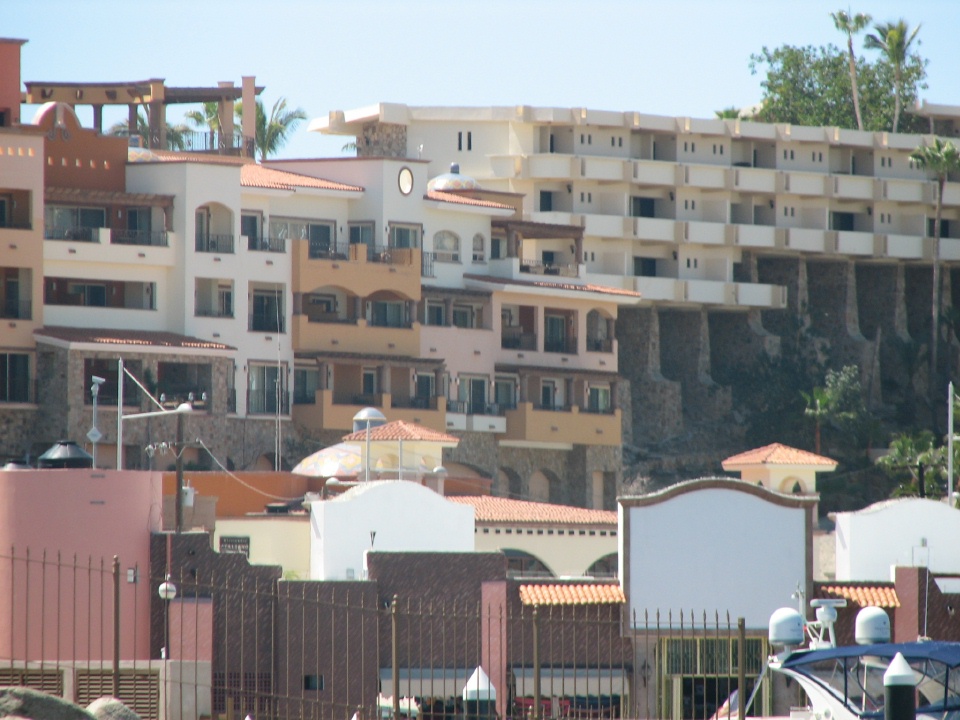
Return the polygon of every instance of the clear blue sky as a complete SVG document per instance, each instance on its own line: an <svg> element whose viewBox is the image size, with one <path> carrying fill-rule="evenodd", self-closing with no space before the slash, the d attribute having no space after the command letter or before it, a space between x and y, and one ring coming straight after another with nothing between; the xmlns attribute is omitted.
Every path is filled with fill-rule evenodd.
<svg viewBox="0 0 960 720"><path fill-rule="evenodd" d="M348 109L385 101L422 105L548 105L709 117L719 108L754 104L760 98L760 77L749 74L749 55L764 46L844 43L827 13L847 6L844 0L452 0L441 2L422 0L197 0L2 0L0 36L28 39L22 53L22 78L33 81L129 81L161 76L175 86L209 86L252 73L263 86L267 107L282 95L313 118L334 109ZM960 104L960 3L956 0L871 1L853 7L883 22L903 16L913 25L922 24L920 52L929 59L928 88L921 96L935 103ZM282 153L285 157L337 155L344 140L305 132L305 122ZM169 123L183 120L176 105L168 113Z"/></svg>

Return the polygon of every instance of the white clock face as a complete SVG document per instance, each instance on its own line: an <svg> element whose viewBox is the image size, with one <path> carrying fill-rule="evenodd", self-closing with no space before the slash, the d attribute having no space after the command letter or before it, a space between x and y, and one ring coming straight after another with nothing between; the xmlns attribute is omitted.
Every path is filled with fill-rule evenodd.
<svg viewBox="0 0 960 720"><path fill-rule="evenodd" d="M412 172L409 167L405 167L400 170L398 178L399 191L404 195L409 195L413 188L414 181Z"/></svg>

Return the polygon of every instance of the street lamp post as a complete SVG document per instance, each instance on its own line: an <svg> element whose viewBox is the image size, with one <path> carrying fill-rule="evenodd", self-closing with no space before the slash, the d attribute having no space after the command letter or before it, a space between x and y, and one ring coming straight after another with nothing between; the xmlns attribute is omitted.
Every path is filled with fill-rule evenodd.
<svg viewBox="0 0 960 720"><path fill-rule="evenodd" d="M164 602L164 636L163 640L164 644L161 650L161 659L165 660L169 659L169 606L171 601L176 598L177 592L177 588L175 584L171 582L170 574L167 572L164 582L159 585L158 590L158 595Z"/></svg>
<svg viewBox="0 0 960 720"><path fill-rule="evenodd" d="M99 431L97 423L98 405L98 399L100 387L106 380L98 376L92 376L92 384L90 389L92 397L92 426L90 430L87 434L87 438L92 442L92 462L93 468L97 467L96 461L97 457L97 444L102 437L102 433Z"/></svg>
<svg viewBox="0 0 960 720"><path fill-rule="evenodd" d="M176 439L174 444L176 475L175 519L175 531L178 535L182 532L183 520L183 467L182 458L184 438L183 415L194 412L194 408L190 402L183 402L174 409L132 414L121 416L121 421L152 417L165 417L173 414L177 415Z"/></svg>
<svg viewBox="0 0 960 720"><path fill-rule="evenodd" d="M366 432L365 447L365 457L364 461L365 471L365 481L370 481L370 437L371 425L372 421L383 422L387 421L385 415L377 409L372 407L367 407L358 412L353 418L354 423L365 423Z"/></svg>

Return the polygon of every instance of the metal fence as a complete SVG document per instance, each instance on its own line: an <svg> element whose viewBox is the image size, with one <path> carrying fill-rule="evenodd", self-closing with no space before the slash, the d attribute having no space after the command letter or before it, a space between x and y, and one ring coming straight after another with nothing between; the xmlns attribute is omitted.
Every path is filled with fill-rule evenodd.
<svg viewBox="0 0 960 720"><path fill-rule="evenodd" d="M765 639L751 635L727 615L701 613L626 615L620 603L557 604L546 597L539 605L521 600L521 580L506 580L465 588L462 577L451 577L450 593L403 597L383 591L398 579L322 582L279 578L278 568L249 566L242 552L222 553L213 568L195 553L172 565L152 548L153 572L123 561L12 549L0 557L0 684L28 686L85 704L102 695L118 696L146 720L217 718L291 718L371 720L404 715L430 720L674 718L680 720L722 718L725 698L738 686L750 691L766 656ZM495 696L476 680L478 667L490 679ZM464 696L464 687L477 690L478 701ZM543 588L550 580L530 581Z"/></svg>

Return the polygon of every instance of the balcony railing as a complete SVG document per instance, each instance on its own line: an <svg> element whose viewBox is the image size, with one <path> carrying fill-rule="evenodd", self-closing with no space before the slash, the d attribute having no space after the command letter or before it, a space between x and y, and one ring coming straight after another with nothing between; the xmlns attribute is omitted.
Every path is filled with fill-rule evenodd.
<svg viewBox="0 0 960 720"><path fill-rule="evenodd" d="M149 246L168 247L168 235L166 231L131 230L122 229L120 230L111 230L111 244L118 244L144 246Z"/></svg>
<svg viewBox="0 0 960 720"><path fill-rule="evenodd" d="M387 246L367 245L367 261L375 263L392 264L396 262L395 255L397 249Z"/></svg>
<svg viewBox="0 0 960 720"><path fill-rule="evenodd" d="M594 414L613 415L615 409L610 405L605 406L587 403L586 405L581 406L581 412Z"/></svg>
<svg viewBox="0 0 960 720"><path fill-rule="evenodd" d="M577 338L554 338L546 337L544 343L544 351L554 353L577 354Z"/></svg>
<svg viewBox="0 0 960 720"><path fill-rule="evenodd" d="M380 318L372 317L368 324L369 327L380 327L400 329L408 329L412 328L412 323L407 320L396 321L388 318Z"/></svg>
<svg viewBox="0 0 960 720"><path fill-rule="evenodd" d="M574 277L578 277L578 266L574 264L546 263L539 261L525 260L521 260L520 271L524 273L552 276Z"/></svg>
<svg viewBox="0 0 960 720"><path fill-rule="evenodd" d="M247 249L251 251L258 251L280 253L284 253L286 246L285 238L271 237L248 237Z"/></svg>
<svg viewBox="0 0 960 720"><path fill-rule="evenodd" d="M15 230L32 230L32 223L28 222L20 222L18 221L8 220L5 222L0 222L0 230L8 229Z"/></svg>
<svg viewBox="0 0 960 720"><path fill-rule="evenodd" d="M609 338L587 338L587 350L593 352L602 352L609 353L613 351L613 340Z"/></svg>
<svg viewBox="0 0 960 720"><path fill-rule="evenodd" d="M279 413L284 415L289 414L289 398L285 390L280 393L278 399L276 390L272 389L266 389L254 390L248 389L247 394L247 410L248 414L275 414Z"/></svg>
<svg viewBox="0 0 960 720"><path fill-rule="evenodd" d="M0 318L7 319L15 319L28 320L32 318L32 305L30 300L22 300L16 299L14 300L0 301Z"/></svg>
<svg viewBox="0 0 960 720"><path fill-rule="evenodd" d="M437 397L409 397L405 398L397 397L391 397L391 408L403 408L433 410L437 408Z"/></svg>
<svg viewBox="0 0 960 720"><path fill-rule="evenodd" d="M197 235L195 241L195 249L197 252L220 253L234 253L234 236L230 234L208 234L206 235Z"/></svg>
<svg viewBox="0 0 960 720"><path fill-rule="evenodd" d="M225 318L230 318L234 317L233 312L226 312L219 309L199 307L195 309L195 316L198 317Z"/></svg>
<svg viewBox="0 0 960 720"><path fill-rule="evenodd" d="M86 242L99 242L99 237L98 228L75 226L45 226L44 231L44 239Z"/></svg>
<svg viewBox="0 0 960 720"><path fill-rule="evenodd" d="M465 400L447 400L447 412L462 414L474 415L503 416L506 411L516 408L512 405L493 403L482 403Z"/></svg>
<svg viewBox="0 0 960 720"><path fill-rule="evenodd" d="M157 388L161 402L166 409L175 409L183 403L189 402L196 411L205 411L212 403L211 392L200 387L167 386L161 385Z"/></svg>
<svg viewBox="0 0 960 720"><path fill-rule="evenodd" d="M313 259L336 260L346 260L349 256L349 246L347 243L327 242L321 242L309 241L308 248L308 258Z"/></svg>
<svg viewBox="0 0 960 720"><path fill-rule="evenodd" d="M568 404L555 402L553 403L534 403L534 409L538 410L556 412L570 412L572 406Z"/></svg>
<svg viewBox="0 0 960 720"><path fill-rule="evenodd" d="M281 333L285 332L284 316L271 313L254 313L249 316L248 328L250 331L265 332L277 332Z"/></svg>
<svg viewBox="0 0 960 720"><path fill-rule="evenodd" d="M421 257L421 277L435 277L434 262L435 264L435 253L426 251L423 251Z"/></svg>
<svg viewBox="0 0 960 720"><path fill-rule="evenodd" d="M536 350L537 340L536 334L532 333L524 333L522 327L508 327L502 328L501 339L501 349Z"/></svg>

